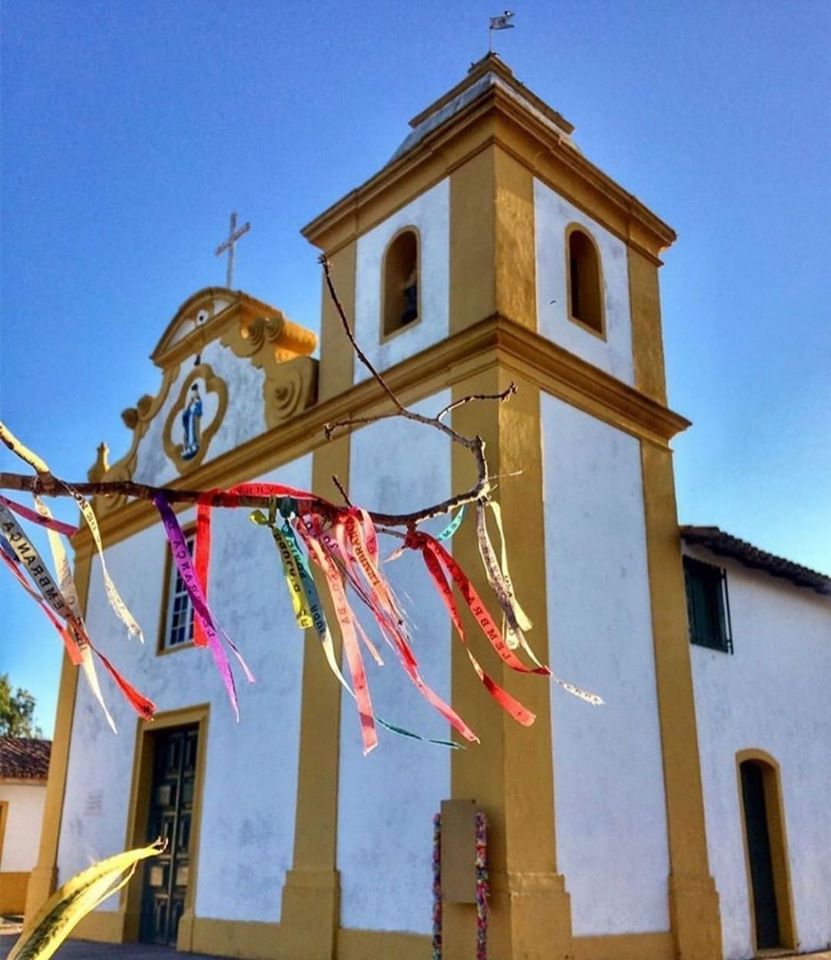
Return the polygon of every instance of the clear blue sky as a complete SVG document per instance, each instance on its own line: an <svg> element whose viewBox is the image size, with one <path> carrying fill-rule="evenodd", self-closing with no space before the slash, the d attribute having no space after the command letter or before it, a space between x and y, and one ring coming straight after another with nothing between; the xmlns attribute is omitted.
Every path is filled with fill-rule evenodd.
<svg viewBox="0 0 831 960"><path fill-rule="evenodd" d="M128 443L119 412L160 384L148 355L181 301L202 286L224 283L224 265L212 255L234 209L253 226L238 248L236 285L276 305L302 324L317 328L320 293L315 253L298 234L299 227L383 165L407 132L407 120L456 82L487 47L487 17L501 12L505 0L407 0L278 3L273 0L2 0L2 417L62 475L82 480L102 438L117 459ZM831 154L831 5L825 0L687 0L514 0L516 29L497 34L497 49L520 79L576 125L575 139L587 156L676 228L680 236L662 272L665 341L671 405L695 424L675 445L680 520L719 526L766 549L831 573L831 198L828 167ZM6 575L0 582L0 670L38 695L41 726L51 732L60 645L40 613ZM18 469L3 451L0 468Z"/></svg>

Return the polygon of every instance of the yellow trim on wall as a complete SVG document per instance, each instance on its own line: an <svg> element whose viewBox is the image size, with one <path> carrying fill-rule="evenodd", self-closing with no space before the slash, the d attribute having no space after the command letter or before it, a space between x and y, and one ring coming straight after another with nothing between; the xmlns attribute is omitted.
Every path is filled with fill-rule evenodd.
<svg viewBox="0 0 831 960"><path fill-rule="evenodd" d="M495 262L496 258L495 229L496 220L495 147L488 146L477 152L451 173L449 184L449 237L450 257L449 334L456 334L476 325L482 318L497 314Z"/></svg>
<svg viewBox="0 0 831 960"><path fill-rule="evenodd" d="M431 937L403 932L373 931L341 927L338 931L337 942L337 960L399 960L428 960L431 949ZM469 950L468 960L472 954Z"/></svg>
<svg viewBox="0 0 831 960"><path fill-rule="evenodd" d="M9 802L7 801L0 800L0 864L2 864L4 841L6 827L8 815Z"/></svg>
<svg viewBox="0 0 831 960"><path fill-rule="evenodd" d="M662 405L667 405L667 396L662 332L658 266L636 250L630 247L627 252L629 291L635 385L645 396Z"/></svg>
<svg viewBox="0 0 831 960"><path fill-rule="evenodd" d="M509 153L497 147L493 149L494 155L494 183L495 205L494 270L497 313L532 331L537 331L536 278L536 253L534 179L529 169Z"/></svg>
<svg viewBox="0 0 831 960"><path fill-rule="evenodd" d="M37 865L33 869L27 890L25 915L27 923L57 887L57 856L62 819L78 678L78 671L64 651L62 661L46 795ZM76 549L74 576L78 598L82 611L86 613L91 567L91 542L83 550Z"/></svg>
<svg viewBox="0 0 831 960"><path fill-rule="evenodd" d="M777 760L767 752L757 748L751 748L736 752L737 786L748 894L750 909L750 927L754 953L760 952L756 940L756 916L747 833L747 826L741 778L741 765L747 761L755 761L761 764L768 830L771 852L775 895L781 942L776 948L796 950L799 944L795 919L796 915L790 873L790 857L787 835L786 818L781 778L781 767Z"/></svg>
<svg viewBox="0 0 831 960"><path fill-rule="evenodd" d="M574 937L574 960L673 960L674 956L672 933L668 932L654 932Z"/></svg>
<svg viewBox="0 0 831 960"><path fill-rule="evenodd" d="M669 890L671 923L677 954L682 960L720 960L722 947L718 895L709 869L695 706L686 617L686 603L670 450L641 442L641 458L654 650L666 804L670 867Z"/></svg>
<svg viewBox="0 0 831 960"><path fill-rule="evenodd" d="M122 943L123 918L118 910L98 910L85 916L73 930L70 935L70 939L86 940L101 943Z"/></svg>
<svg viewBox="0 0 831 960"><path fill-rule="evenodd" d="M490 943L494 955L536 958L568 957L571 950L571 913L564 878L557 873L551 723L550 685L541 678L518 678L499 663L490 662L487 668L496 681L520 698L538 716L533 728L523 728L494 706L473 671L462 648L454 639L452 650L452 702L489 748L454 753L451 762L452 797L456 799L473 799L487 813L490 831L489 868L491 883ZM530 638L540 658L547 657L546 569L542 517L542 456L539 391L526 379L509 404L467 405L454 410L453 427L464 434L480 434L486 442L491 471L497 475L521 469L522 473L501 487L499 496L508 543L523 542L523 550L513 553L514 581L521 586L521 599L535 625ZM468 960L475 932L475 910L465 904L445 904L443 941L447 960ZM478 553L474 524L464 524L454 537L453 553L485 596L488 588ZM453 386L453 400L472 393L492 393L505 388L513 374L496 363ZM472 481L471 457L455 444L452 450L452 489L465 489ZM472 640L477 636L475 623L465 615L466 628Z"/></svg>
<svg viewBox="0 0 831 960"><path fill-rule="evenodd" d="M295 955L311 960L329 960L333 954L340 911L340 880L337 868L337 842L341 701L340 687L321 654L319 639L314 630L306 630L301 703L298 782L292 869L287 872L282 895L281 930L286 942L295 944ZM313 462L313 488L325 496L336 495L332 479L334 474L348 486L350 466L350 436L346 435L315 451ZM328 622L335 622L329 594L325 590L321 592ZM336 653L340 657L340 641L336 639Z"/></svg>
<svg viewBox="0 0 831 960"><path fill-rule="evenodd" d="M320 352L321 356L318 383L318 406L339 397L353 386L355 357L353 351L348 345L339 317L329 295L325 280L322 276L322 298ZM327 251L332 278L349 320L354 320L357 255L357 244L354 240L335 252Z"/></svg>
<svg viewBox="0 0 831 960"><path fill-rule="evenodd" d="M294 957L303 958L305 954L301 952L292 953L283 936L282 926L275 923L219 920L210 918L195 917L193 921L191 946L187 947L191 952L258 960L290 960Z"/></svg>
<svg viewBox="0 0 831 960"><path fill-rule="evenodd" d="M441 387L452 386L473 372L498 362L526 377L533 385L648 443L666 447L668 440L690 424L686 419L531 330L495 314L390 368L384 375L392 389L414 401ZM382 405L384 396L377 384L368 379L303 412L277 429L261 435L200 467L185 479L172 482L172 488L202 489L228 485L247 477L258 476L325 445L324 424L349 416L363 416ZM154 506L137 500L102 520L102 534L109 546L159 521ZM83 530L73 539L79 549L89 550L92 544L88 531ZM333 341L333 351L342 355L351 353Z"/></svg>
<svg viewBox="0 0 831 960"><path fill-rule="evenodd" d="M25 907L28 885L30 877L30 872L17 872L7 871L0 873L0 915L11 916L23 914Z"/></svg>

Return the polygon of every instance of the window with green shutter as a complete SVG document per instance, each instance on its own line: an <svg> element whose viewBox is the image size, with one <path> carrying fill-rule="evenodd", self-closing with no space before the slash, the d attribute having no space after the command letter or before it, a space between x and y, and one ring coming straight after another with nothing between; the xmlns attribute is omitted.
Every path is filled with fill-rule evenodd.
<svg viewBox="0 0 831 960"><path fill-rule="evenodd" d="M683 560L690 639L691 643L728 653L733 653L726 575L723 569L685 556Z"/></svg>

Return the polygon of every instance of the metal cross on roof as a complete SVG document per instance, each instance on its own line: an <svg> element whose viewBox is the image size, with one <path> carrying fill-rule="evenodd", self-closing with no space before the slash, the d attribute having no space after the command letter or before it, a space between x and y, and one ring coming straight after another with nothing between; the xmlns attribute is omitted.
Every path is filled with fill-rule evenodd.
<svg viewBox="0 0 831 960"><path fill-rule="evenodd" d="M229 237L216 248L215 254L220 257L227 249L228 253L226 280L226 288L232 289L234 265L235 247L236 242L250 229L250 223L247 222L237 230L237 213L232 211L230 219Z"/></svg>

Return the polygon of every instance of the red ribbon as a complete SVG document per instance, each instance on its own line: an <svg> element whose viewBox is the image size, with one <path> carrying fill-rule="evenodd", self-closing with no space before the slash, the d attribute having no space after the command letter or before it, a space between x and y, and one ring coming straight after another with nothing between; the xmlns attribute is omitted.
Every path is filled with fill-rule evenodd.
<svg viewBox="0 0 831 960"><path fill-rule="evenodd" d="M51 529L68 537L71 537L77 533L78 528L69 524L64 523L52 517L45 517L25 506L0 495L0 502L4 503L9 509L21 516L41 526Z"/></svg>
<svg viewBox="0 0 831 960"><path fill-rule="evenodd" d="M422 550L425 545L436 555L450 575L459 592L485 635L498 655L510 668L519 672L551 676L550 667L527 667L507 645L504 640L501 632L469 578L447 550L434 538L426 533L410 531L405 542L409 548Z"/></svg>
<svg viewBox="0 0 831 960"><path fill-rule="evenodd" d="M16 565L5 554L0 553L3 560L24 588L38 604L61 638L72 664L77 667L82 664L82 655L77 641L69 628L60 622L58 618L33 588L29 585ZM151 720L155 712L155 704L132 686L111 663L91 642L84 632L85 642L102 663L127 700L138 714L147 720ZM74 627L82 630L81 625L75 622Z"/></svg>
<svg viewBox="0 0 831 960"><path fill-rule="evenodd" d="M472 665L480 680L494 700L511 716L522 725L531 726L537 717L490 677L483 669L468 646L460 616L449 584L441 567L439 559L430 542L425 539L420 548L425 564L437 590L443 601L459 638L465 649Z"/></svg>

